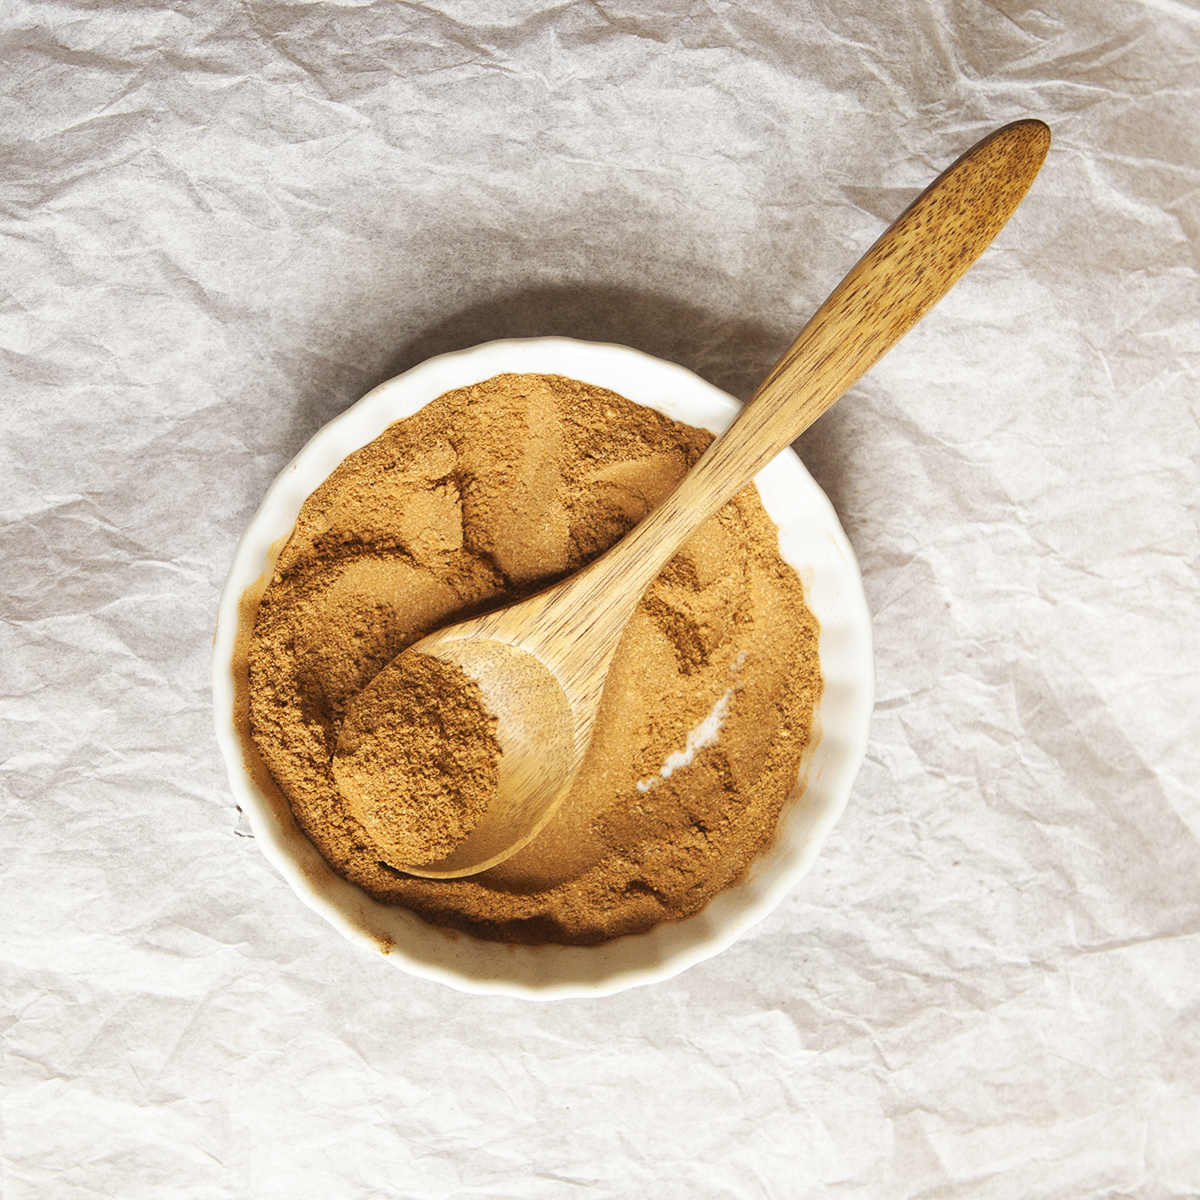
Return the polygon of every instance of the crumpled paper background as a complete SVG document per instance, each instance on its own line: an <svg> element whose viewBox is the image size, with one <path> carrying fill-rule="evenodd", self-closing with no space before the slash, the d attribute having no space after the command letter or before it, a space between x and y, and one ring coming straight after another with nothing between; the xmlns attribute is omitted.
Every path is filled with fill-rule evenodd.
<svg viewBox="0 0 1200 1200"><path fill-rule="evenodd" d="M1174 1197L1200 1194L1199 358L1200 10L1192 0L996 0L536 3L9 0L0 9L2 532L3 1197L36 1198L385 1197ZM558 334L626 343L676 361L744 398L854 259L934 174L990 128L1028 114L1048 120L1056 142L1033 192L992 249L935 313L798 444L857 547L876 626L879 697L870 752L848 809L812 874L776 913L729 951L666 984L604 1000L540 1004L468 996L408 977L338 938L267 866L231 799L211 728L208 661L217 595L238 537L274 475L317 428L377 383L432 354L503 336Z"/></svg>

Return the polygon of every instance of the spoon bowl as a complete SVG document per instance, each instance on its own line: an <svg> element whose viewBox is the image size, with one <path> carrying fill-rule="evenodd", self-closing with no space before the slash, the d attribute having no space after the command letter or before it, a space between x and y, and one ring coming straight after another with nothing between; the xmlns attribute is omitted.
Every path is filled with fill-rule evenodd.
<svg viewBox="0 0 1200 1200"><path fill-rule="evenodd" d="M539 657L518 645L474 633L470 624L441 631L410 648L406 653L423 653L454 664L478 685L488 711L500 715L496 735L500 750L496 795L477 825L453 851L437 863L406 867L409 873L431 878L452 878L481 871L504 860L531 840L544 827L581 762L587 740L576 730L574 716L561 683Z"/></svg>

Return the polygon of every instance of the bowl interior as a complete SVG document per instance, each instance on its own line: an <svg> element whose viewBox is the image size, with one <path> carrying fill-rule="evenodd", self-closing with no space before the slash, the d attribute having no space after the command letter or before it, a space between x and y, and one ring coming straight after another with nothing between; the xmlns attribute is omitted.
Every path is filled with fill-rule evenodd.
<svg viewBox="0 0 1200 1200"><path fill-rule="evenodd" d="M737 402L687 370L628 348L556 338L495 342L436 358L384 383L319 431L276 479L240 541L220 602L212 666L217 734L235 797L248 816L261 849L302 899L350 939L380 951L405 971L471 992L508 994L540 999L602 995L667 978L720 951L773 909L813 862L829 830L843 810L866 747L874 690L871 626L857 562L829 502L792 451L786 450L755 478L763 505L779 529L780 552L802 578L807 602L820 624L819 649L824 688L814 724L814 737L772 842L739 883L719 894L699 914L594 947L529 946L492 943L429 925L404 909L383 905L335 874L296 824L286 800L271 779L249 737L245 658L258 600L304 501L348 455L443 393L507 372L557 374L609 389L672 418L720 434L738 414Z"/></svg>

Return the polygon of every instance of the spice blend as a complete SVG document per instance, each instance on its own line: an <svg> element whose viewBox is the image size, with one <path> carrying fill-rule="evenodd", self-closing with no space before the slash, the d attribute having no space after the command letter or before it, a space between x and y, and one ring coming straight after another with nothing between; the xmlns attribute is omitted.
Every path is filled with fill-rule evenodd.
<svg viewBox="0 0 1200 1200"><path fill-rule="evenodd" d="M600 388L553 375L505 375L443 395L351 455L306 501L263 595L248 650L250 735L301 826L334 870L386 903L402 905L434 924L505 942L592 944L693 914L742 876L770 841L782 807L796 784L821 690L816 627L795 572L779 555L777 533L751 485L703 525L662 571L636 610L613 660L592 745L571 793L548 828L504 864L465 879L427 880L403 874L386 862L399 852L369 835L360 817L378 832L388 796L355 785L354 755L389 753L385 744L357 745L352 705L400 651L434 628L532 593L577 569L614 543L672 489L712 437ZM459 709L462 736L442 769L484 786L496 760L485 717ZM404 688L386 674L373 689L398 720L405 710ZM468 804L446 814L448 835L474 819ZM398 847L411 850L405 829L395 829ZM412 784L435 789L432 772ZM426 844L429 862L442 851Z"/></svg>
<svg viewBox="0 0 1200 1200"><path fill-rule="evenodd" d="M456 847L475 827L498 788L500 748L496 736L497 719L489 713L480 688L458 665L414 652L390 663L354 698L342 724L332 765L333 777L352 815L361 823L390 865L416 867L439 860Z"/></svg>

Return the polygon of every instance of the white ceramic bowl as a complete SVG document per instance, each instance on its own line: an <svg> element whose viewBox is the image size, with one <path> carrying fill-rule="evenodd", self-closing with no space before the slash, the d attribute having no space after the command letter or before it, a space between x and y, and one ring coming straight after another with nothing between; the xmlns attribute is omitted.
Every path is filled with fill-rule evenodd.
<svg viewBox="0 0 1200 1200"><path fill-rule="evenodd" d="M435 358L379 386L319 431L275 480L238 546L220 601L212 666L216 727L235 798L249 819L259 846L300 897L350 939L383 954L404 971L466 991L546 999L603 995L668 978L728 947L740 934L767 915L811 866L827 834L843 810L865 751L874 692L871 624L855 556L826 497L791 450L786 450L755 478L762 502L779 528L781 554L800 574L809 607L820 622L819 652L824 684L811 747L780 819L775 839L738 884L719 894L699 914L594 947L505 945L430 926L405 909L383 905L334 873L299 828L248 739L244 658L239 680L235 648L245 644L262 587L305 499L348 455L443 393L507 372L558 374L609 389L672 418L721 433L740 409L736 401L689 371L625 347L552 338L500 341Z"/></svg>

